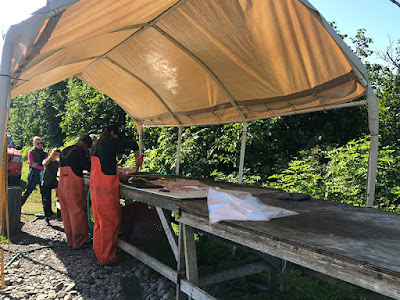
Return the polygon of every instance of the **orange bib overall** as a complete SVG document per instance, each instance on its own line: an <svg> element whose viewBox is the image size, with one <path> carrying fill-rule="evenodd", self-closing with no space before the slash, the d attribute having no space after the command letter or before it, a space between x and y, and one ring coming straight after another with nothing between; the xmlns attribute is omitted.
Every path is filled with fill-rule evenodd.
<svg viewBox="0 0 400 300"><path fill-rule="evenodd" d="M102 172L99 158L95 156L91 156L90 193L92 204L92 209L95 222L94 221L93 236L93 248L99 262L103 265L112 263L117 260L116 251L116 245L120 227L121 213L119 191L119 175L107 175Z"/></svg>
<svg viewBox="0 0 400 300"><path fill-rule="evenodd" d="M58 188L59 201L61 208L61 212L68 245L75 249L79 249L88 239L88 228L87 209L84 184L84 178L75 175L70 166L65 166L60 168L60 176Z"/></svg>

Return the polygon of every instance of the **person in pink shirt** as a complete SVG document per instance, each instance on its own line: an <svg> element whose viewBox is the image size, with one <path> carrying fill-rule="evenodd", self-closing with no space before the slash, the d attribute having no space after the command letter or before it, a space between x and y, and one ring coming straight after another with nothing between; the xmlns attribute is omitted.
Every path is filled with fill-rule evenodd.
<svg viewBox="0 0 400 300"><path fill-rule="evenodd" d="M24 193L21 198L21 208L37 185L39 185L42 194L41 182L43 177L44 166L43 168L42 161L49 155L43 149L43 143L41 138L36 135L33 139L33 144L34 148L28 152L29 171L27 179L27 185Z"/></svg>

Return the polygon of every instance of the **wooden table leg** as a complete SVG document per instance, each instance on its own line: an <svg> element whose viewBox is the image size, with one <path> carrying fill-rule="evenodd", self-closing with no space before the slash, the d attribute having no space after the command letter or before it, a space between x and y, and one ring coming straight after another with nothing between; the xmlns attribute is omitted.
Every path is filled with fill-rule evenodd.
<svg viewBox="0 0 400 300"><path fill-rule="evenodd" d="M187 299L187 295L181 291L181 283L180 279L185 278L185 257L184 253L183 232L183 228L182 230L183 224L179 223L178 245L177 269L178 273L178 278L176 286L176 300L185 300Z"/></svg>
<svg viewBox="0 0 400 300"><path fill-rule="evenodd" d="M197 287L198 281L198 273L197 260L196 247L194 235L194 229L188 225L182 224L182 228L184 249L184 254L186 270L186 279L191 283ZM190 296L189 299L193 299Z"/></svg>

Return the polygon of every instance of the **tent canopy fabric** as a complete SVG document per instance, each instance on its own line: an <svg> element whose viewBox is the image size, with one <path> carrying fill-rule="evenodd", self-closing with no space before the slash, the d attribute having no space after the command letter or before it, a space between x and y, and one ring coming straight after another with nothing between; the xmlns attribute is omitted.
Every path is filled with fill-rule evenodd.
<svg viewBox="0 0 400 300"><path fill-rule="evenodd" d="M49 86L70 77L77 77L106 94L124 109L139 126L186 126L246 122L252 120L367 103L371 138L367 188L367 206L372 206L374 196L378 150L378 101L368 83L367 70L360 60L312 5L306 0L79 0L47 0L47 4L24 21L9 28L0 44L0 145L2 150L11 97ZM245 140L242 139L241 167L242 169ZM366 101L352 101L364 95L368 96Z"/></svg>
<svg viewBox="0 0 400 300"><path fill-rule="evenodd" d="M317 108L326 108L351 101L367 93L365 68L334 32L328 30L326 22L307 1L293 0L189 0L185 1L161 0L81 0L55 16L44 21L30 49L26 48L23 56L13 62L11 73L11 97L46 87L69 77L77 77L103 92L115 101L137 122L144 125L188 126L239 122L295 113Z"/></svg>

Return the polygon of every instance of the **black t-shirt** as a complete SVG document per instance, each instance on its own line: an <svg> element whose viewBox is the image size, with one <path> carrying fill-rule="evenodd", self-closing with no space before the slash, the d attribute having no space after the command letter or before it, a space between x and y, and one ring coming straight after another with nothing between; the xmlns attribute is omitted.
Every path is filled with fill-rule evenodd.
<svg viewBox="0 0 400 300"><path fill-rule="evenodd" d="M75 145L73 145L66 148L61 152L60 161L60 165L61 167L66 166L70 166L75 175L81 177L83 176L83 170L91 171L90 170L90 160L87 151Z"/></svg>
<svg viewBox="0 0 400 300"><path fill-rule="evenodd" d="M107 175L117 175L117 169L116 156L122 152L125 148L129 148L135 151L140 150L136 142L131 140L122 140L118 138L117 139L109 137L111 138L106 138L99 140L94 148L91 152L91 156L96 156L99 158L102 172Z"/></svg>

